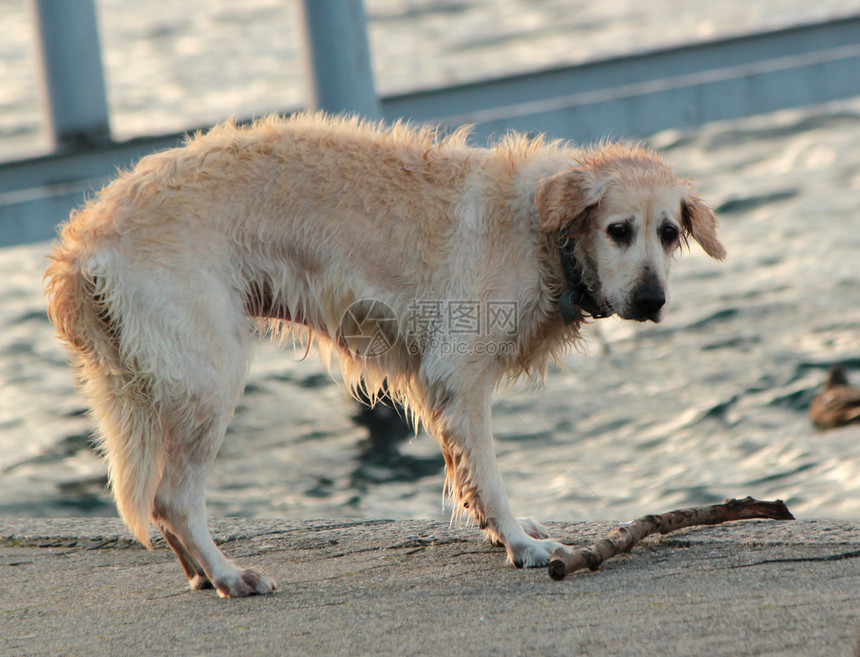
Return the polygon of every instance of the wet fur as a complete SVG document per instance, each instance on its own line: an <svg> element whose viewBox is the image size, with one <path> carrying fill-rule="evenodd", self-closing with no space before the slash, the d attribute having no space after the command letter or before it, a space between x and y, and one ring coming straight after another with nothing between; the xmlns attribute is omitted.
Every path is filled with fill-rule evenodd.
<svg viewBox="0 0 860 657"><path fill-rule="evenodd" d="M513 518L495 460L490 429L490 393L503 377L544 376L548 363L577 341L579 322L565 326L556 306L563 287L558 241L575 237L587 280L601 300L621 315L645 260L666 275L675 247L657 255L646 244L634 264L602 234L608 208L626 204L644 208L658 196L682 231L719 259L725 254L716 236L716 219L684 179L676 177L653 153L642 148L607 143L585 151L565 143L510 135L489 149L469 147L465 130L443 138L433 128L391 127L306 113L287 119L272 117L244 127L228 123L189 139L185 146L145 157L134 169L119 176L65 223L45 278L50 314L61 339L70 347L84 393L90 401L119 513L137 537L149 547L151 522L161 530L195 588L215 587L225 597L271 592L275 583L256 571L240 569L224 557L208 535L205 514L205 479L244 385L253 333L270 333L315 346L328 363L334 357L348 386L364 386L371 396L385 386L440 443L446 463L446 487L458 512L468 513L517 565L541 565L555 546L536 524ZM516 302L516 331L476 335L409 335L406 322L415 299ZM347 307L362 299L381 299L399 318L391 350L370 358L349 349L338 329ZM422 345L436 336L462 348L456 356ZM508 344L505 353L478 354L477 346ZM646 208L641 229L651 231Z"/></svg>

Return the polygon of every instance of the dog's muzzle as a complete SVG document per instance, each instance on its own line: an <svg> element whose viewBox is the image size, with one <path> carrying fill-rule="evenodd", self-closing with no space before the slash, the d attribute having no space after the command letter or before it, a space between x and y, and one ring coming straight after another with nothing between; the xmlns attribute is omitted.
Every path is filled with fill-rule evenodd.
<svg viewBox="0 0 860 657"><path fill-rule="evenodd" d="M661 312L666 302L666 296L664 288L658 281L656 276L652 275L646 277L635 291L631 300L632 319L640 321L644 321L649 320L657 323L661 318Z"/></svg>

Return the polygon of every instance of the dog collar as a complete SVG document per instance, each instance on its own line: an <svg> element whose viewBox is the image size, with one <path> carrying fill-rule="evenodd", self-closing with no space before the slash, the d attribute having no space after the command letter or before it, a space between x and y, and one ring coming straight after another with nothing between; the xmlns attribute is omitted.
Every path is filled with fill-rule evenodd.
<svg viewBox="0 0 860 657"><path fill-rule="evenodd" d="M574 254L575 243L572 239L568 238L559 243L559 250L566 287L559 299L559 311L565 324L570 324L577 319L581 319L583 313L587 313L594 319L604 318L610 315L601 311L590 289L583 281L581 267Z"/></svg>

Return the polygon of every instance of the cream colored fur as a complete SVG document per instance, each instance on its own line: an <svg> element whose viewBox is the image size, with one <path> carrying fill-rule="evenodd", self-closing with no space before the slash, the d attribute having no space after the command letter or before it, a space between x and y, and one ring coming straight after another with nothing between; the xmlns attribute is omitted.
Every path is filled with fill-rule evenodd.
<svg viewBox="0 0 860 657"><path fill-rule="evenodd" d="M205 515L205 480L243 387L253 332L293 333L337 361L345 381L374 393L386 385L440 443L447 466L446 487L459 510L468 512L517 565L544 565L555 546L536 524L513 518L495 460L490 429L491 392L501 378L544 374L548 362L577 340L580 320L566 326L559 317L558 300L564 285L557 243L573 237L584 277L602 308L628 318L659 320L663 311L643 310L641 290L663 288L677 245L689 235L715 257L725 256L716 236L716 219L685 181L644 148L610 144L583 151L566 143L510 135L491 148L472 148L464 130L443 138L434 129L379 125L304 113L287 119L273 117L242 127L229 123L189 139L185 146L146 157L131 171L122 174L65 223L45 279L51 318L72 352L85 395L90 399L119 512L138 538L150 546L150 521L158 527L176 553L194 588L213 586L225 597L271 592L275 583L256 571L240 569L225 558L209 537ZM369 354L350 343L343 324L348 309L358 309L358 322L378 320L367 304L375 300L396 317L394 323L376 323L391 345L383 354ZM415 324L416 304L472 304L485 320L480 330L455 332L446 322ZM495 303L515 310L511 323L491 327L485 312ZM630 226L630 241L611 236L620 222ZM678 240L666 241L668 223L678 231Z"/></svg>

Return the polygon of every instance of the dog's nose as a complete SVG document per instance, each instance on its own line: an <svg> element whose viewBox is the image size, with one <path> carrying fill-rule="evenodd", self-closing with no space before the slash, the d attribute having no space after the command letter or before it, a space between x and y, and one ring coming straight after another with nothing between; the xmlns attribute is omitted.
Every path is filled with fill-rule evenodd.
<svg viewBox="0 0 860 657"><path fill-rule="evenodd" d="M641 317L651 319L655 319L666 302L665 290L659 284L653 283L646 283L635 292L633 300L636 310Z"/></svg>

